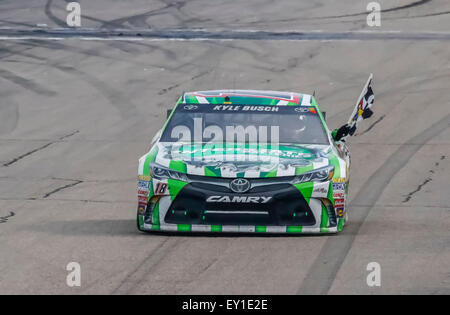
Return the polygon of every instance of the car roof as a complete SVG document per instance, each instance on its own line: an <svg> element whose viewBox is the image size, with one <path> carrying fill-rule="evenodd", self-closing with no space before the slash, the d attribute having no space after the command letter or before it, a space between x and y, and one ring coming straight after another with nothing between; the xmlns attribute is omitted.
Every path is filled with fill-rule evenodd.
<svg viewBox="0 0 450 315"><path fill-rule="evenodd" d="M210 90L208 91L185 92L183 96L182 102L188 104L234 104L257 105L283 105L306 106L316 106L313 95L291 92L256 90Z"/></svg>

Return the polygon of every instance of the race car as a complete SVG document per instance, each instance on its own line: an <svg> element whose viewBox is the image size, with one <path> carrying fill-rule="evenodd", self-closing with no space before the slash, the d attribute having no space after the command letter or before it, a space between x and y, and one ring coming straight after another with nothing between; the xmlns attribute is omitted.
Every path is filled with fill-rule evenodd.
<svg viewBox="0 0 450 315"><path fill-rule="evenodd" d="M180 97L164 125L154 138L149 152L139 159L137 227L142 231L276 233L335 233L342 230L347 220L347 198L349 181L350 157L345 141L347 137L354 134L359 122L372 114L373 95L371 74L347 124L336 130L330 131L313 95L290 92L244 90L222 90L187 92Z"/></svg>

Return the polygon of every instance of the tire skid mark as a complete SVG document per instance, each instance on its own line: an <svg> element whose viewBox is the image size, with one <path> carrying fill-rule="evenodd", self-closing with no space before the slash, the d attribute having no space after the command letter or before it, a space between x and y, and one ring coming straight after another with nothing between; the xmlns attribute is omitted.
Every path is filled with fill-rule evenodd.
<svg viewBox="0 0 450 315"><path fill-rule="evenodd" d="M381 10L381 13L385 13L398 11L412 8L424 5L432 1L433 0L420 0L408 4L391 8L387 9ZM367 10L366 12L355 13L351 14L338 15L334 16L331 16L317 17L313 19L330 19L339 18L352 17L366 15L368 14Z"/></svg>
<svg viewBox="0 0 450 315"><path fill-rule="evenodd" d="M146 275L150 273L159 263L163 261L174 248L180 243L180 238L166 237L155 249L151 251L145 259L120 282L119 286L114 289L110 294L120 294L120 295L133 293L134 291L138 290L140 285L145 279Z"/></svg>
<svg viewBox="0 0 450 315"><path fill-rule="evenodd" d="M182 1L168 1L170 2L162 1L166 5L161 8L156 9L152 10L139 14L131 16L116 19L108 21L100 27L105 27L111 25L116 27L118 25L122 27L127 23L135 27L151 27L146 23L147 19L151 17L165 14L169 9L173 8L180 14L182 14L181 9L185 6L186 2ZM174 14L172 17L180 22L180 26L181 28L185 27L184 23L183 23L181 18L177 18Z"/></svg>
<svg viewBox="0 0 450 315"><path fill-rule="evenodd" d="M22 77L11 72L5 69L0 69L0 77L20 86L21 87L26 90L30 90L38 94L50 97L57 95L57 93L42 86L38 84L32 80Z"/></svg>
<svg viewBox="0 0 450 315"><path fill-rule="evenodd" d="M177 83L161 90L158 93L158 95L162 95L180 86L185 83L196 80L197 79L210 73L214 70L211 69L210 70L204 71L190 78L179 83Z"/></svg>
<svg viewBox="0 0 450 315"><path fill-rule="evenodd" d="M3 164L4 167L8 167L13 164L23 159L24 158L29 156L50 146L53 144L60 142L63 140L76 134L80 132L77 129L76 131L61 137L54 141L52 141L44 145L30 151L15 158L10 161Z"/></svg>
<svg viewBox="0 0 450 315"><path fill-rule="evenodd" d="M51 9L52 3L53 5L53 0L48 0L45 6L45 13L48 18L56 24L61 27L67 27L67 23L54 15Z"/></svg>
<svg viewBox="0 0 450 315"><path fill-rule="evenodd" d="M37 57L33 55L25 53L27 52L25 51L29 51L33 49L33 47L25 46L23 47L19 44L13 44L15 45L10 45L10 47L0 47L0 58L6 58L18 55L27 57L42 61L46 60L46 58L42 57ZM21 48L20 50L10 49L15 46L19 46Z"/></svg>
<svg viewBox="0 0 450 315"><path fill-rule="evenodd" d="M19 113L19 105L14 99L9 97L9 93L5 93L1 96L5 97L2 101L3 104L0 108L0 135L9 134L16 129L19 119L20 114Z"/></svg>
<svg viewBox="0 0 450 315"><path fill-rule="evenodd" d="M408 162L426 143L444 131L449 127L450 114L449 114L419 134L413 137L398 148L369 179L362 187L355 197L350 203L350 207L354 207L359 204L365 204L371 206L360 209L359 212L350 212L351 222L337 237L330 236L325 243L303 282L297 293L302 295L315 294L327 294L332 286L337 274L345 260L361 227L381 195L392 179ZM414 142L418 144L412 145L408 142Z"/></svg>
<svg viewBox="0 0 450 315"><path fill-rule="evenodd" d="M30 181L56 180L59 181L82 181L85 183L118 183L133 182L133 184L136 180L135 176L131 178L117 179L73 179L69 178L49 177L28 177L27 180ZM7 176L0 176L0 180L5 179L19 180L23 180L23 178L21 177Z"/></svg>
<svg viewBox="0 0 450 315"><path fill-rule="evenodd" d="M74 199L54 198L50 199L44 198L31 197L27 198L6 198L0 197L0 200L5 201L41 201L70 202L92 203L117 204L118 203L128 204L136 202L135 200L126 201L126 200L102 200L80 199Z"/></svg>
<svg viewBox="0 0 450 315"><path fill-rule="evenodd" d="M375 126L376 125L382 121L385 117L387 115L382 115L382 116L370 125L367 129L360 133L355 135L356 136L360 136L368 132L374 128Z"/></svg>
<svg viewBox="0 0 450 315"><path fill-rule="evenodd" d="M103 81L94 76L80 70L72 66L63 65L55 62L48 61L45 66L51 66L57 69L62 72L74 74L78 76L88 83L100 92L109 102L112 105L116 108L121 116L127 118L134 116L138 116L136 106L128 99L124 97L121 91L112 87L108 85Z"/></svg>
<svg viewBox="0 0 450 315"><path fill-rule="evenodd" d="M156 30L152 29L132 30L81 29L77 30L64 28L66 29L27 30L0 29L0 40L47 40L54 41L74 38L91 41L95 40L104 41L156 40L163 41L171 40L190 41L196 41L215 40L219 41L236 40L259 40L274 41L278 40L301 41L341 41L354 40L358 41L381 40L407 40L412 41L435 40L450 40L450 34L443 32L390 32L378 31L368 32L356 31L334 32L310 31L306 32L294 31L269 31L261 30L243 31L229 30L213 31L193 29L164 29Z"/></svg>
<svg viewBox="0 0 450 315"><path fill-rule="evenodd" d="M55 41L51 41L40 38L41 39L24 40L20 42L20 45L29 46L33 48L44 48L51 50L59 50L68 51L85 56L102 59L112 60L118 62L126 62L141 66L144 64L136 62L132 59L128 58L129 59L117 58L113 57L103 53L102 50L87 49L83 49L75 45L71 45L63 44L60 42ZM50 58L37 57L31 54L23 54L23 56L47 62L42 64L44 66L48 66ZM133 42L127 42L128 45ZM55 62L52 63L55 64Z"/></svg>

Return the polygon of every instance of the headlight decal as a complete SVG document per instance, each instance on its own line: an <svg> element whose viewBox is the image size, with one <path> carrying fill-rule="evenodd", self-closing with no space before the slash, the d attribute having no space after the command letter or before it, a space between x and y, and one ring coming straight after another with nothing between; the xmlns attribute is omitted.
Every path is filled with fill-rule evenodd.
<svg viewBox="0 0 450 315"><path fill-rule="evenodd" d="M330 180L333 177L334 173L334 166L331 165L329 166L324 167L311 171L295 176L293 183L295 184L309 182L322 182Z"/></svg>
<svg viewBox="0 0 450 315"><path fill-rule="evenodd" d="M187 176L186 174L160 165L151 163L150 166L151 172L152 172L155 179L172 179L182 181L188 181ZM170 164L174 163L174 161Z"/></svg>

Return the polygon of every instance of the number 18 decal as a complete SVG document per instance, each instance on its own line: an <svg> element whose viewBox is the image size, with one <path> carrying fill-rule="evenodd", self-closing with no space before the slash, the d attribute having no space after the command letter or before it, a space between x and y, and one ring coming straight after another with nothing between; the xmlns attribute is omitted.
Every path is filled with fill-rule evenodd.
<svg viewBox="0 0 450 315"><path fill-rule="evenodd" d="M156 189L155 193L158 194L162 195L165 194L166 190L167 190L168 184L166 183L158 183L156 187Z"/></svg>

